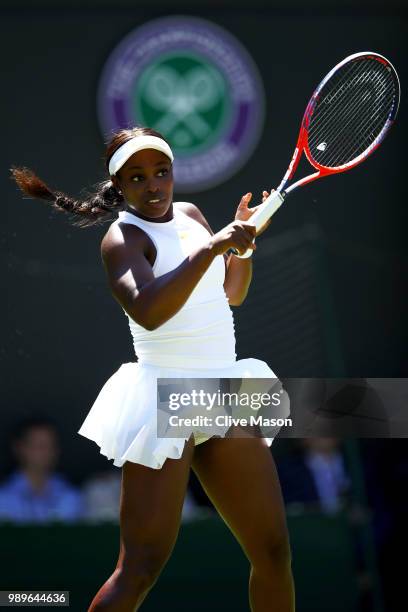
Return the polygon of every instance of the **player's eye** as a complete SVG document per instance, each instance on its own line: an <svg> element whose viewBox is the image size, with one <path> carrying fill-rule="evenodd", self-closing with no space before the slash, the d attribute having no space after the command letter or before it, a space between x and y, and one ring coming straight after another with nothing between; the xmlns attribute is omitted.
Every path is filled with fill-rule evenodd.
<svg viewBox="0 0 408 612"><path fill-rule="evenodd" d="M158 175L159 176L166 176L164 175L168 174L168 169L161 169L163 170L159 170Z"/></svg>
<svg viewBox="0 0 408 612"><path fill-rule="evenodd" d="M139 181L143 180L143 176L139 175L137 175L131 178L131 180L135 182L139 182Z"/></svg>

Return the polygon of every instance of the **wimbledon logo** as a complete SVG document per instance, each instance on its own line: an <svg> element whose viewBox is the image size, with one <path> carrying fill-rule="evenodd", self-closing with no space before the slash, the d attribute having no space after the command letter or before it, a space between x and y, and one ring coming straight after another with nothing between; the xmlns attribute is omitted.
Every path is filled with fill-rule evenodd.
<svg viewBox="0 0 408 612"><path fill-rule="evenodd" d="M99 119L104 136L109 137L113 132L126 127L141 125L155 128L169 141L175 153L174 172L177 192L188 192L204 190L226 181L246 162L257 144L263 124L264 112L264 92L257 69L247 52L234 37L218 26L202 19L182 17L169 17L152 21L130 33L112 53L103 71L98 92Z"/></svg>

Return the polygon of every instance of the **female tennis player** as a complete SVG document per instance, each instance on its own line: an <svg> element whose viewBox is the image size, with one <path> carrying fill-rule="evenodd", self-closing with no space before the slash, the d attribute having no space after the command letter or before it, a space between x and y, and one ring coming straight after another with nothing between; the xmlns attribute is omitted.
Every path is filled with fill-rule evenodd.
<svg viewBox="0 0 408 612"><path fill-rule="evenodd" d="M236 360L233 318L230 307L240 305L246 296L251 280L251 260L226 254L233 248L241 255L252 245L256 230L248 221L256 208L247 208L252 194L246 194L240 201L234 221L214 234L200 211L194 204L173 201L172 150L160 133L148 128L136 128L118 132L107 145L106 160L110 179L100 184L96 193L81 202L51 189L27 168L13 168L13 176L20 188L28 195L50 201L54 207L71 213L75 224L85 226L114 219L101 243L101 254L112 294L127 314L138 362L122 365L103 387L78 433L99 444L100 451L122 469L122 487L120 517L120 552L115 570L93 599L88 612L132 612L138 609L157 579L175 544L190 468L194 470L212 502L240 544L250 563L249 599L252 612L293 612L294 595L289 541L282 498L274 462L269 449L273 439L207 436L193 430L188 438L158 438L156 427L157 378L187 377L234 378L275 378L267 363L254 359Z"/></svg>

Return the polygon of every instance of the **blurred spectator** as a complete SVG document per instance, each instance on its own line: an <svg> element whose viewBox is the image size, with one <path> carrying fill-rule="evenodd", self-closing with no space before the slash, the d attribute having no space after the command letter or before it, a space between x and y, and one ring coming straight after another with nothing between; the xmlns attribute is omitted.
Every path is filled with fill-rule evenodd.
<svg viewBox="0 0 408 612"><path fill-rule="evenodd" d="M90 521L113 521L117 522L119 518L121 479L120 471L116 467L114 471L110 471L100 472L86 482L83 488L84 504L84 518Z"/></svg>
<svg viewBox="0 0 408 612"><path fill-rule="evenodd" d="M297 503L313 506L325 512L330 513L340 510L350 488L351 483L347 474L339 442L336 438L308 438L301 440L301 445L298 451L290 455L277 460L277 464L284 500L287 505Z"/></svg>
<svg viewBox="0 0 408 612"><path fill-rule="evenodd" d="M121 482L121 476L119 471L115 467L114 471L107 471L99 473L86 482L83 488L84 504L84 518L90 521L111 521L118 522L119 518ZM197 504L189 489L187 489L182 512L182 521L187 521L192 520L206 513Z"/></svg>
<svg viewBox="0 0 408 612"><path fill-rule="evenodd" d="M19 467L0 487L0 520L7 520L19 523L27 522L42 523L55 520L62 521L73 521L81 517L82 511L81 495L58 474L54 472L59 454L59 447L56 427L52 421L47 418L33 417L19 423L12 435L11 446Z"/></svg>

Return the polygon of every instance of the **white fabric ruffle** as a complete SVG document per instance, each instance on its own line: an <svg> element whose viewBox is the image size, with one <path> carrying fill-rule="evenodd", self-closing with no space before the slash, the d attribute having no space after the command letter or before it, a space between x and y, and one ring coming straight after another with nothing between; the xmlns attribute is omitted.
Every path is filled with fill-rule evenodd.
<svg viewBox="0 0 408 612"><path fill-rule="evenodd" d="M101 390L78 433L99 445L101 454L112 460L115 466L120 467L127 461L138 463L151 468L160 469L167 458L177 459L181 457L187 438L157 438L157 378L277 378L266 362L251 358L237 361L227 368L207 369L188 369L161 367L144 363L133 362L124 364L110 377ZM208 439L193 430L197 444ZM272 444L273 438L266 438L268 445Z"/></svg>

